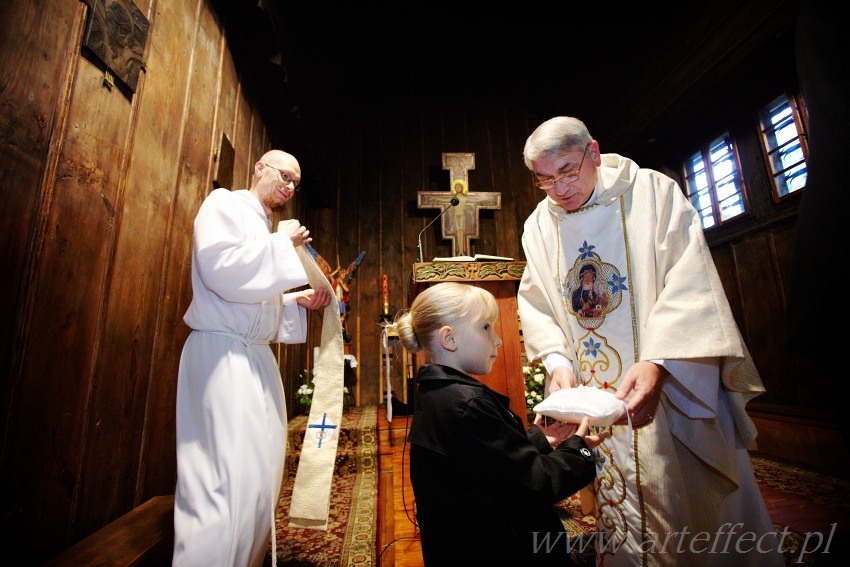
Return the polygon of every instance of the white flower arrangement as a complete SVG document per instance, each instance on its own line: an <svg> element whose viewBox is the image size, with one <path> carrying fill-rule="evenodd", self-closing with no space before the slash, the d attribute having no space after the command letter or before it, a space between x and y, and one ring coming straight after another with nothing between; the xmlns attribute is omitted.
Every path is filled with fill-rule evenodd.
<svg viewBox="0 0 850 567"><path fill-rule="evenodd" d="M302 382L295 394L295 401L302 406L309 408L312 402L312 397L314 390L314 384L312 378L312 373L306 369L302 369L299 373L299 378ZM343 406L351 405L353 401L349 390L347 386L343 386Z"/></svg>
<svg viewBox="0 0 850 567"><path fill-rule="evenodd" d="M522 367L525 386L525 396L527 408L529 412L533 411L533 407L542 401L545 387L545 368L542 363L538 362Z"/></svg>

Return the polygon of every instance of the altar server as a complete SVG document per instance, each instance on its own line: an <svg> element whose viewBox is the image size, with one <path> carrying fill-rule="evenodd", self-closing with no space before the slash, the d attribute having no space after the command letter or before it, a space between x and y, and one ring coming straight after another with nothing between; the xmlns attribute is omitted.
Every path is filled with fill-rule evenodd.
<svg viewBox="0 0 850 567"><path fill-rule="evenodd" d="M294 156L279 150L270 150L253 166L252 189L231 191L222 187L211 192L202 204L195 220L191 275L193 298L183 320L192 330L184 346L179 367L176 416L177 450L177 481L174 517L175 536L173 566L261 566L267 554L282 480L286 445L287 421L281 377L270 343L300 343L306 341L306 310L328 306L332 296L325 290L288 291L306 285L307 277L295 249L311 241L308 230L296 220L281 221L277 231L272 233L272 211L292 198L299 185L302 170Z"/></svg>

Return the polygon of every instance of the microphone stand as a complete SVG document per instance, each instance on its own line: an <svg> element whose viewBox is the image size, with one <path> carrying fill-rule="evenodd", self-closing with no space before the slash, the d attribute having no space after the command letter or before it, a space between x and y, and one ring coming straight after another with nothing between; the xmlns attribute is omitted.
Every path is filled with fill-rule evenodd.
<svg viewBox="0 0 850 567"><path fill-rule="evenodd" d="M427 224L420 232L418 236L418 241L419 263L423 263L423 251L421 239L422 234L435 222L443 216L450 208L459 204L459 199L456 197L452 197L449 204L442 210L440 214Z"/></svg>

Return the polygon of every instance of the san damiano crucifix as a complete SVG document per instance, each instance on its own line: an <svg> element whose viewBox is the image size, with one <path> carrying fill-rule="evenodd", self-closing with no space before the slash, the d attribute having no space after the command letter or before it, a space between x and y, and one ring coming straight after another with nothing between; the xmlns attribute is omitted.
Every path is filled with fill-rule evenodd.
<svg viewBox="0 0 850 567"><path fill-rule="evenodd" d="M443 238L452 240L452 256L470 255L470 240L479 237L479 209L499 209L501 205L501 194L497 192L483 192L475 193L469 191L468 171L474 169L474 153L442 153L442 169L450 171L450 191L420 191L417 195L417 205L419 209L430 208L443 209L450 204L452 198L458 198L459 204L451 208L441 217L441 229Z"/></svg>

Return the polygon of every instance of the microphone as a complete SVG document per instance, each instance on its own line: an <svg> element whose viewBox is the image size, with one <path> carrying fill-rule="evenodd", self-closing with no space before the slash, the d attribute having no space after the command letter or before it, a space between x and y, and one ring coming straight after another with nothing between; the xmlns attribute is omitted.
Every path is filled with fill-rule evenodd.
<svg viewBox="0 0 850 567"><path fill-rule="evenodd" d="M422 263L424 262L423 257L423 252L421 238L422 234L435 222L443 216L450 208L459 204L459 199L456 197L452 197L449 204L442 210L440 214L427 224L420 232L418 236L418 240L419 262Z"/></svg>

